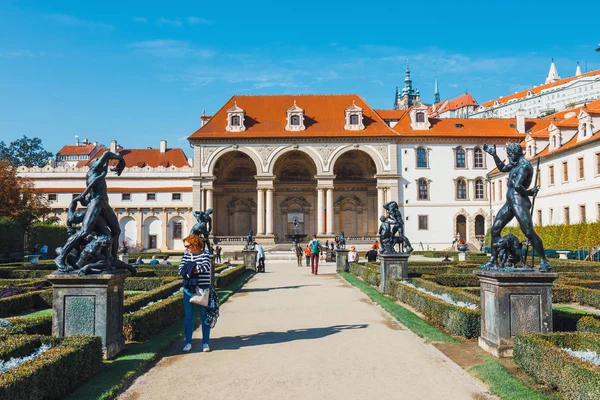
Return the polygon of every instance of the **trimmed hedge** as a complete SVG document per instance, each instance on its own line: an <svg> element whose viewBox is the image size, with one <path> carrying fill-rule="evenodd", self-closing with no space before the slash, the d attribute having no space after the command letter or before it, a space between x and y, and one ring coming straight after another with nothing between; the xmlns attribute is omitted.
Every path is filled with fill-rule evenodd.
<svg viewBox="0 0 600 400"><path fill-rule="evenodd" d="M67 227L61 225L44 223L35 221L29 229L28 234L28 250L30 254L39 254L39 249L44 245L48 245L48 258L56 258L55 250L56 248L65 244L68 238Z"/></svg>
<svg viewBox="0 0 600 400"><path fill-rule="evenodd" d="M165 279L157 277L130 277L125 280L124 285L124 290L137 290L148 291L153 290L159 287L176 279L176 278L169 279Z"/></svg>
<svg viewBox="0 0 600 400"><path fill-rule="evenodd" d="M424 315L431 322L438 326L446 329L452 334L469 338L479 336L480 332L480 311L465 308L452 305L425 293L396 281L391 280L389 287L389 294L393 296L401 302L408 304ZM451 297L456 294L450 292Z"/></svg>
<svg viewBox="0 0 600 400"><path fill-rule="evenodd" d="M576 327L577 331L581 332L585 332L597 334L600 334L600 320L596 317L588 315L578 319Z"/></svg>
<svg viewBox="0 0 600 400"><path fill-rule="evenodd" d="M100 337L80 336L74 336L65 338L44 337L39 339L38 346L42 343L52 343L53 347L32 360L27 362L0 375L0 397L4 400L25 400L58 399L62 398L99 371L102 367L102 345ZM30 341L30 336L12 336L12 340Z"/></svg>
<svg viewBox="0 0 600 400"><path fill-rule="evenodd" d="M450 287L472 287L479 286L479 280L476 275L458 274L441 274L435 276L434 280L437 284Z"/></svg>
<svg viewBox="0 0 600 400"><path fill-rule="evenodd" d="M222 288L228 285L242 275L245 271L245 265L241 265L226 272L219 275L215 275L215 281L214 286Z"/></svg>
<svg viewBox="0 0 600 400"><path fill-rule="evenodd" d="M587 317L595 318L591 313L581 310L574 311L553 308L553 331L558 332L568 332L579 331L578 325L580 320ZM600 319L600 316L596 317Z"/></svg>
<svg viewBox="0 0 600 400"><path fill-rule="evenodd" d="M52 270L42 270L34 269L24 270L4 269L0 269L0 279L22 279L43 278L52 273L55 268Z"/></svg>
<svg viewBox="0 0 600 400"><path fill-rule="evenodd" d="M409 280L416 286L437 294L443 294L445 293L451 296L453 300L457 301L461 301L471 303L478 305L480 304L480 297L464 291L465 290L445 286L419 278Z"/></svg>
<svg viewBox="0 0 600 400"><path fill-rule="evenodd" d="M350 273L363 279L365 282L375 286L379 286L380 282L380 278L379 269L371 268L361 264L357 263L350 263ZM372 263L368 264L372 266Z"/></svg>
<svg viewBox="0 0 600 400"><path fill-rule="evenodd" d="M52 316L43 316L34 318L18 317L8 318L8 320L14 324L12 326L5 328L0 328L0 336L4 335L21 334L25 334L52 335Z"/></svg>
<svg viewBox="0 0 600 400"><path fill-rule="evenodd" d="M535 334L516 336L513 353L516 364L539 382L558 389L565 398L571 400L591 400L600 398L600 367L572 356L561 349L568 348L575 350L588 350L600 353L600 336L595 334L578 332L572 333Z"/></svg>
<svg viewBox="0 0 600 400"><path fill-rule="evenodd" d="M165 284L153 290L130 297L124 300L124 308L123 310L124 314L136 311L151 302L163 299L169 296L181 287L181 281L176 280Z"/></svg>
<svg viewBox="0 0 600 400"><path fill-rule="evenodd" d="M52 289L46 289L48 290L35 291L16 295L1 299L0 300L0 317L4 317L17 315L29 310L40 310L50 308L52 308L52 301L53 293Z"/></svg>
<svg viewBox="0 0 600 400"><path fill-rule="evenodd" d="M158 303L132 313L124 315L123 326L123 333L126 339L130 341L144 341L160 332L160 331L173 323L184 315L183 298L183 293L177 293L177 294Z"/></svg>
<svg viewBox="0 0 600 400"><path fill-rule="evenodd" d="M10 253L23 252L23 246L24 230L19 222L10 218L0 217L0 258L2 258Z"/></svg>

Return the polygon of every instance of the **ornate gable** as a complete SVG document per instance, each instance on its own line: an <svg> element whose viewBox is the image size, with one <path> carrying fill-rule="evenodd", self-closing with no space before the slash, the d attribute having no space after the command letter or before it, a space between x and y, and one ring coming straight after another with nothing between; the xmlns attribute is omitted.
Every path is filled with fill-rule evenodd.
<svg viewBox="0 0 600 400"><path fill-rule="evenodd" d="M295 99L294 101L294 105L287 110L287 121L285 129L287 131L302 131L306 129L304 123L304 110L297 106Z"/></svg>
<svg viewBox="0 0 600 400"><path fill-rule="evenodd" d="M245 118L245 114L244 110L237 106L237 101L233 107L227 110L227 125L226 130L230 132L239 132L247 130L244 124Z"/></svg>
<svg viewBox="0 0 600 400"><path fill-rule="evenodd" d="M358 107L353 100L353 104L345 110L345 124L344 129L347 130L357 131L358 130L364 130L365 127L363 123L363 117L362 108Z"/></svg>
<svg viewBox="0 0 600 400"><path fill-rule="evenodd" d="M429 130L431 126L430 121L429 123L428 107L420 103L411 108L409 113L410 123L411 129L416 130Z"/></svg>

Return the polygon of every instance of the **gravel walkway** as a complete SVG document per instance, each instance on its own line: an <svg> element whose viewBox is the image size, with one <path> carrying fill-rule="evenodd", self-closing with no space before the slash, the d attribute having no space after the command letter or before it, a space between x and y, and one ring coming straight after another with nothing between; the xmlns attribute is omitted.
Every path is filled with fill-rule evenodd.
<svg viewBox="0 0 600 400"><path fill-rule="evenodd" d="M136 380L120 398L125 400L140 399L319 399L482 399L487 398L487 388L456 365L434 347L400 325L356 288L352 287L336 274L333 263L321 265L320 275L314 277L306 267L299 268L291 261L267 261L267 273L257 275L222 306L220 319L212 332L211 353L201 353L201 333L198 329L194 335L194 349L188 355L180 351L184 343L180 343L154 367Z"/></svg>

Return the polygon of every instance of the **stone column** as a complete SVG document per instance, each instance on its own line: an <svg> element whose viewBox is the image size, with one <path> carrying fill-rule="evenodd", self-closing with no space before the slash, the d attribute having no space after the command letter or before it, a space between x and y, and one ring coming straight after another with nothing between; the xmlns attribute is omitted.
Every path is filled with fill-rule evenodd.
<svg viewBox="0 0 600 400"><path fill-rule="evenodd" d="M144 235L144 216L143 209L138 209L138 216L139 214L138 223L138 235L137 233L138 239L137 237L138 243L140 243L145 248L146 245Z"/></svg>
<svg viewBox="0 0 600 400"><path fill-rule="evenodd" d="M383 211L383 206L385 203L385 195L384 188L379 186L377 188L377 216L382 215Z"/></svg>
<svg viewBox="0 0 600 400"><path fill-rule="evenodd" d="M273 206L273 189L267 189L266 192L266 234L269 235L273 235L273 215L274 211Z"/></svg>
<svg viewBox="0 0 600 400"><path fill-rule="evenodd" d="M324 233L324 212L323 214L324 208L324 191L322 188L318 188L317 191L317 234L319 235L323 235Z"/></svg>
<svg viewBox="0 0 600 400"><path fill-rule="evenodd" d="M552 311L552 288L553 282L559 275L555 273L541 273L536 270L529 270L532 272L508 272L479 270L474 272L479 278L480 282L481 300L480 306L481 312L481 334L478 345L496 357L512 357L514 337L520 334L537 332L546 333L552 332L553 328Z"/></svg>
<svg viewBox="0 0 600 400"><path fill-rule="evenodd" d="M333 188L327 188L326 196L327 222L327 226L326 230L328 235L334 235L334 211L333 192Z"/></svg>
<svg viewBox="0 0 600 400"><path fill-rule="evenodd" d="M163 225L161 242L160 247L162 252L163 251L168 250L168 235L169 231L168 216L168 211L167 209L163 209L162 216L162 223Z"/></svg>
<svg viewBox="0 0 600 400"><path fill-rule="evenodd" d="M207 188L206 191L206 202L205 204L206 206L204 211L210 208L213 208L213 188Z"/></svg>
<svg viewBox="0 0 600 400"><path fill-rule="evenodd" d="M257 189L257 230L256 235L263 235L264 233L264 208L265 210L264 203L264 190L262 189Z"/></svg>

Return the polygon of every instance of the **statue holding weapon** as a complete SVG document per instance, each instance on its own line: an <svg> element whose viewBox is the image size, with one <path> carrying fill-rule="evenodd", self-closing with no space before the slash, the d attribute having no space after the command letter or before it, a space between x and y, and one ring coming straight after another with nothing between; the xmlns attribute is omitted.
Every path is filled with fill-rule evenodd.
<svg viewBox="0 0 600 400"><path fill-rule="evenodd" d="M526 250L523 259L523 266L527 266L527 260L530 243L528 239L526 245ZM537 158L536 173L535 178L534 180L536 186L538 181L539 171L540 157ZM532 219L533 219L533 215L535 203L535 200L537 196L537 192L533 195L532 202L530 213ZM531 268L535 267L534 266L534 260L535 250L532 254Z"/></svg>

